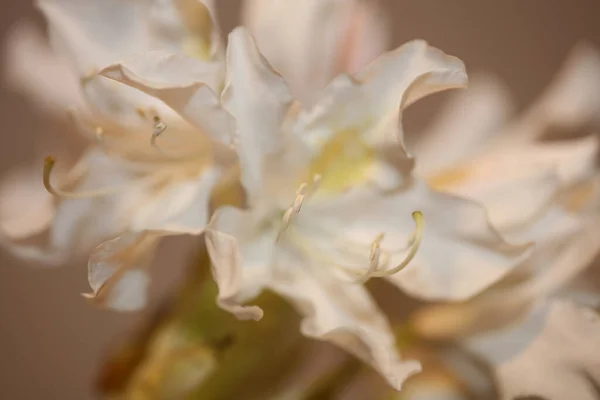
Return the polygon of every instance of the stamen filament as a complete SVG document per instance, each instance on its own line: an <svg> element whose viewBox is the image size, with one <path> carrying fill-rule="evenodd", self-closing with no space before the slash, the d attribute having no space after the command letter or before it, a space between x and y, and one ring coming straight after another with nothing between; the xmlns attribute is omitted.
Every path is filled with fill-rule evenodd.
<svg viewBox="0 0 600 400"><path fill-rule="evenodd" d="M313 177L312 186L304 182L300 185L296 191L296 196L292 205L284 213L282 219L282 225L281 225L276 238L276 242L278 242L283 234L288 228L294 216L298 214L301 210L303 204L305 200L309 198L318 188L319 184L321 180L321 175L317 174Z"/></svg>
<svg viewBox="0 0 600 400"><path fill-rule="evenodd" d="M73 199L80 199L104 196L117 192L119 190L123 188L121 186L103 189L80 192L68 192L54 187L50 181L50 176L55 164L55 160L53 156L49 156L44 159L43 179L43 183L46 190L51 194L57 197L61 197Z"/></svg>
<svg viewBox="0 0 600 400"><path fill-rule="evenodd" d="M381 277L390 276L395 274L399 272L407 266L413 259L419 249L422 237L424 225L423 222L423 216L420 211L416 211L412 213L412 217L416 225L414 232L413 231L414 239L410 251L404 260L399 264L395 267L389 270L379 271L373 272L372 277Z"/></svg>
<svg viewBox="0 0 600 400"><path fill-rule="evenodd" d="M373 242L371 246L369 258L369 268L365 274L357 279L356 283L360 284L368 281L378 269L380 263L381 253L381 249L380 244L384 237L384 233L380 233Z"/></svg>

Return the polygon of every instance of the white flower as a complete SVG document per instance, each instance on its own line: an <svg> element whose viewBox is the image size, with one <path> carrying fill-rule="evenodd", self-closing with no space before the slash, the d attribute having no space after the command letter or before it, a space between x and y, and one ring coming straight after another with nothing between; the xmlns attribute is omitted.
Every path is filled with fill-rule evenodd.
<svg viewBox="0 0 600 400"><path fill-rule="evenodd" d="M404 378L420 369L416 363L399 361L394 350L394 339L386 322L367 292L357 281L376 276L388 276L392 282L412 294L424 298L461 299L472 296L501 277L528 254L529 245L509 245L490 227L483 208L466 200L433 192L417 179L409 177L411 162L399 144L401 140L399 109L433 92L464 85L466 77L462 63L420 41L412 42L384 56L355 77L343 75L334 80L311 109L302 112L293 101L283 80L262 57L247 32L240 28L232 33L229 40L227 84L221 98L222 103L235 118L242 184L246 192L248 209L223 207L215 215L206 236L215 278L219 286L219 304L242 318L260 318L262 311L255 306L243 305L265 288L270 288L293 302L305 317L301 330L307 335L333 341L374 365L394 387L399 388ZM182 114L198 115L197 88L191 79L188 85L157 85L142 77L158 72L162 76L174 76L167 65L157 65L157 59L147 58L106 68L102 74L161 98ZM394 145L393 155L404 163L397 170L381 153ZM394 267L412 260L411 264L396 275ZM416 211L417 231L410 216Z"/></svg>
<svg viewBox="0 0 600 400"><path fill-rule="evenodd" d="M55 196L54 210L33 221L17 207L11 215L24 215L23 219L8 221L37 236L13 235L2 220L3 242L17 255L61 265L71 256L89 251L107 239L112 239L97 248L89 263L89 280L95 294L88 295L104 304L122 310L139 309L145 302L145 290L148 280L143 270L159 236L177 234L202 234L208 218L209 194L224 170L231 166L234 154L228 149L231 140L229 114L220 107L218 96L224 81L218 41L207 9L202 2L194 0L140 2L44 0L38 3L49 19L52 42L65 53L81 78L80 85L83 102L70 116L78 127L94 144L58 186L51 176L55 161L50 157L46 159L43 181L48 191ZM159 99L93 73L112 62L140 51L152 54L155 48L171 52L192 53L207 60L189 58L174 60L175 55L160 53L160 63L186 77L192 76L196 82L197 115L179 114ZM46 206L48 197L38 199ZM147 79L163 79L148 74ZM165 77L173 84L173 77Z"/></svg>

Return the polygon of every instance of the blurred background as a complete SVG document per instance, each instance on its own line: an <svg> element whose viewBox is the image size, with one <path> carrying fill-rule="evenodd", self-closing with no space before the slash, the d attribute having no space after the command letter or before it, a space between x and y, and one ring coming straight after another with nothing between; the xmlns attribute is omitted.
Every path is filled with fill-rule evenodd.
<svg viewBox="0 0 600 400"><path fill-rule="evenodd" d="M35 399L39 398L80 399L94 398L93 383L99 365L107 351L144 318L143 314L119 315L89 307L78 293L88 291L85 263L49 270L21 263L0 250L0 385L5 399ZM448 53L459 57L466 63L469 73L484 71L493 73L509 86L519 108L525 107L544 88L574 45L584 39L600 47L600 3L596 0L539 0L500 2L483 2L479 0L385 0L393 34L393 47L414 38L423 38ZM48 123L22 95L10 91L4 82L0 93L2 132L0 171L22 164L42 161L32 159L36 149L50 145L63 146ZM30 0L3 0L0 16L0 36L3 42L13 23L25 18L44 24ZM155 291L165 293L175 284L181 271L177 271L178 245L166 243L157 264L163 264L159 272L164 279L155 279L159 284ZM406 116L408 131L423 125L440 101L439 97L418 103ZM221 25L225 34L237 24L241 0L221 0L219 6Z"/></svg>

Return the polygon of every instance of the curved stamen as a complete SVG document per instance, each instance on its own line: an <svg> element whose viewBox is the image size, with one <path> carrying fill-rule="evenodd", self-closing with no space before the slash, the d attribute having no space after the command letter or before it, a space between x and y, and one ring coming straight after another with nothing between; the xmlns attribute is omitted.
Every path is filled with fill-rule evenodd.
<svg viewBox="0 0 600 400"><path fill-rule="evenodd" d="M407 266L413 259L419 249L422 237L424 225L423 222L423 216L420 211L416 211L412 213L412 217L416 225L413 235L414 237L410 251L404 260L398 265L390 270L378 271L373 272L372 277L381 277L390 276L395 274L399 272Z"/></svg>
<svg viewBox="0 0 600 400"><path fill-rule="evenodd" d="M43 183L46 190L51 194L57 197L60 197L74 199L80 199L104 196L114 193L122 189L124 187L122 186L82 192L68 192L54 187L50 181L50 176L55 164L55 160L53 156L49 156L44 159L43 179Z"/></svg>

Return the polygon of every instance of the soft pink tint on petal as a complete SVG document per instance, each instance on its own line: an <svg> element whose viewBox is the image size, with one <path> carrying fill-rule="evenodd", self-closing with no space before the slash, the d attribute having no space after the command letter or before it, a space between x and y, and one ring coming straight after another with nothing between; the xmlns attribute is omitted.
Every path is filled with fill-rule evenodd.
<svg viewBox="0 0 600 400"><path fill-rule="evenodd" d="M305 104L311 104L317 94L332 78L337 73L358 71L384 51L387 44L387 25L378 8L378 1L337 0L307 0L285 3L275 0L249 0L244 3L243 21L257 41L259 47L275 68L283 74L290 86L294 96Z"/></svg>

